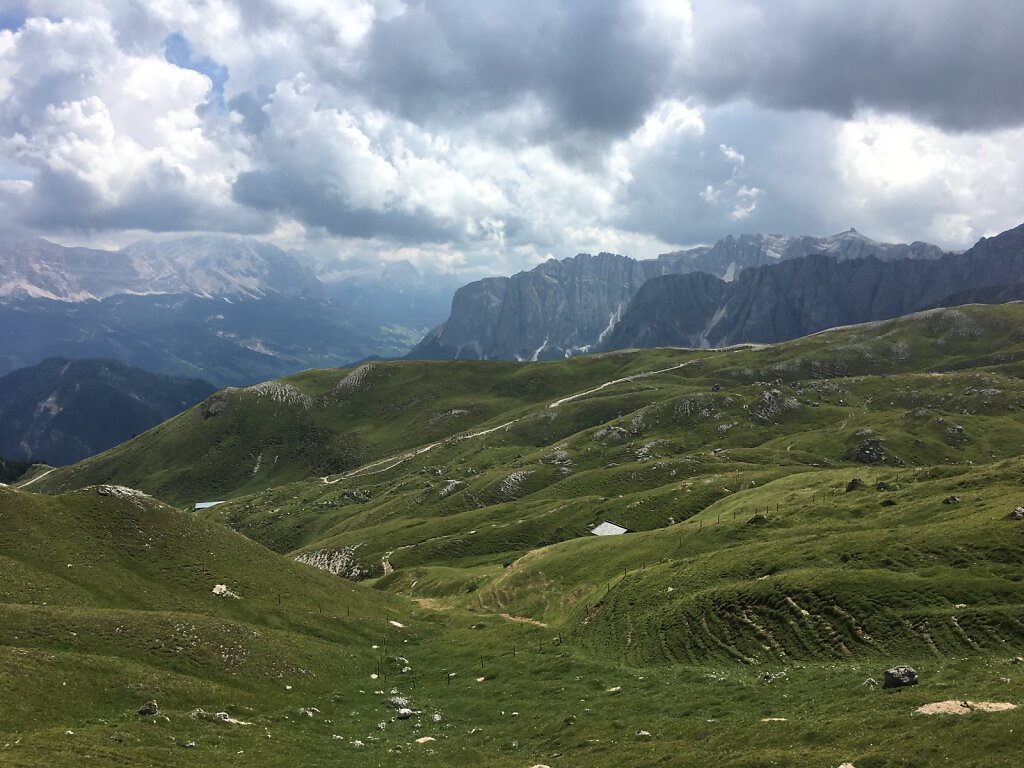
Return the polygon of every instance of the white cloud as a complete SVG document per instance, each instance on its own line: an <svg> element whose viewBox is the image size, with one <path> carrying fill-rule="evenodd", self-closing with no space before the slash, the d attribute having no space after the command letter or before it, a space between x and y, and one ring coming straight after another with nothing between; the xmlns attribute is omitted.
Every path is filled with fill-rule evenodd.
<svg viewBox="0 0 1024 768"><path fill-rule="evenodd" d="M320 247L469 269L506 271L582 250L612 250L643 256L746 229L816 233L853 225L873 236L896 240L931 239L954 247L1019 223L1018 202L1024 192L1024 132L1013 111L980 92L972 103L983 117L972 127L969 111L945 103L1014 57L1000 37L988 52L965 40L952 69L943 48L964 37L938 14L916 20L911 3L884 3L892 14L869 14L788 0L801 14L774 13L774 4L744 0L728 4L666 0L526 4L497 0L485 7L445 0L422 3L380 0L31 0L32 20L18 32L0 31L0 180L0 226L29 226L54 235L82 229L84 238L181 228L257 231L294 248L320 238ZM165 61L164 44L170 35L181 35L203 66L227 68L223 102L206 75ZM872 40L896 51L877 66L862 55ZM822 50L843 58L831 67L807 66ZM920 62L898 56L900 29L914 32L905 43ZM998 13L968 22L975 31L993 29ZM1004 101L1014 102L1020 79L1006 78ZM958 66L968 74L952 85Z"/></svg>
<svg viewBox="0 0 1024 768"><path fill-rule="evenodd" d="M836 175L841 181L836 200L838 206L877 222L884 236L894 239L907 238L908 214L919 237L966 247L980 236L997 232L1020 223L1021 215L1016 204L1024 195L1024 159L1018 149L1024 145L1024 128L1007 129L986 133L950 133L900 117L871 115L840 124L837 131Z"/></svg>
<svg viewBox="0 0 1024 768"><path fill-rule="evenodd" d="M0 106L0 154L28 169L36 182L42 174L74 184L90 194L88 213L100 216L133 201L127 199L144 187L175 179L177 193L192 198L195 206L229 212L231 178L249 163L243 148L225 146L211 139L196 111L208 101L211 83L204 75L172 65L157 53L128 53L118 44L115 31L103 21L66 19L58 22L35 18L13 36L3 59L19 86ZM56 223L63 215L76 222L83 211L53 210L51 216ZM34 204L59 208L57 203L42 198ZM24 197L40 193L34 186ZM41 218L48 218L46 211L35 211ZM63 200L60 205L74 204L74 200Z"/></svg>

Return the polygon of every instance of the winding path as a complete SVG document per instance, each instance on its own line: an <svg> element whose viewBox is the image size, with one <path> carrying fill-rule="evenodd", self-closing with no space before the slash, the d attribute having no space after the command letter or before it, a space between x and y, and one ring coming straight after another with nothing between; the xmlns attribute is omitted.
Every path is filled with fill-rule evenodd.
<svg viewBox="0 0 1024 768"><path fill-rule="evenodd" d="M49 474L55 470L55 468L51 468L21 485L16 485L15 487L20 490L21 490L36 482Z"/></svg>
<svg viewBox="0 0 1024 768"><path fill-rule="evenodd" d="M395 455L379 459L334 477L324 476L321 479L324 484L334 484L344 479L366 474L377 474L385 472L415 457L432 450L441 444L453 444L489 434L503 429L507 429L518 422L517 418L494 427L466 434L457 435ZM564 404L587 396L611 386L676 370L698 362L701 357L661 369L639 373L606 382L596 387L559 399L548 404L547 408L556 408Z"/></svg>
<svg viewBox="0 0 1024 768"><path fill-rule="evenodd" d="M562 398L549 404L547 408L556 408L561 405L597 392L605 388L616 384L628 382L679 369L698 361L696 359L681 363L662 369L640 373L606 382L594 388Z"/></svg>

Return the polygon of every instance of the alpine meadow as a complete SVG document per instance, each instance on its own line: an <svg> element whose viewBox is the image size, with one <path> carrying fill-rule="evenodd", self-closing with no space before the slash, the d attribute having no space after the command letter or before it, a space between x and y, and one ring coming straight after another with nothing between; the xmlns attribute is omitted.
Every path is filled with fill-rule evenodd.
<svg viewBox="0 0 1024 768"><path fill-rule="evenodd" d="M1009 0L872 0L846 5L785 0L494 0L10 1L0 9L0 766L571 768L673 767L1018 768L1024 720L1024 96L1023 5Z"/></svg>

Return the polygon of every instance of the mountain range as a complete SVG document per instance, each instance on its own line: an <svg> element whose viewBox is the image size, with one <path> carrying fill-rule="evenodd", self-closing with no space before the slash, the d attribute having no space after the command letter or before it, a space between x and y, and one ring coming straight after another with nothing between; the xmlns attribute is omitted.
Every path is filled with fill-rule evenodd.
<svg viewBox="0 0 1024 768"><path fill-rule="evenodd" d="M720 347L743 342L778 342L839 326L893 318L925 308L971 300L1001 300L1018 295L1012 287L1024 281L1024 224L994 237L984 238L966 252L948 254L936 260L902 259L883 261L872 256L844 261L833 256L815 255L746 270L732 283L701 273L661 276L644 283L602 345L602 349L657 346Z"/></svg>
<svg viewBox="0 0 1024 768"><path fill-rule="evenodd" d="M157 373L205 379L219 386L244 385L311 367L335 366L370 356L393 356L405 353L425 331L445 316L457 277L420 271L407 262L379 265L349 259L327 270L313 258L253 240L203 235L164 241L142 241L117 251L65 247L39 239L0 239L0 375L52 356L113 358Z"/></svg>
<svg viewBox="0 0 1024 768"><path fill-rule="evenodd" d="M162 422L211 394L215 388L205 381L161 376L111 360L49 358L34 366L19 369L0 378L0 456L13 460L42 459L53 465L69 464L117 445Z"/></svg>
<svg viewBox="0 0 1024 768"><path fill-rule="evenodd" d="M875 242L852 229L829 237L746 234L734 239L731 235L710 246L663 254L656 259L638 260L616 254L580 255L560 261L552 260L510 277L485 278L462 287L454 295L449 320L431 331L407 356L412 359L488 359L535 360L556 359L601 348L642 286L650 279L675 274L701 273L695 280L707 282L709 276L728 283L752 268L783 263L815 253L828 254L839 262L868 256L885 261L909 258L935 260L944 254L939 247L925 243L897 244Z"/></svg>

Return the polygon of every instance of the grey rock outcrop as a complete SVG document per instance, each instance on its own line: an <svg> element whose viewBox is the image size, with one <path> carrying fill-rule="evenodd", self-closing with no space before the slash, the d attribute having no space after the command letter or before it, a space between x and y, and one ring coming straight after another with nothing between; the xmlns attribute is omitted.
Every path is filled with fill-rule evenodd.
<svg viewBox="0 0 1024 768"><path fill-rule="evenodd" d="M158 706L156 700L150 700L138 710L138 716L152 716L158 714Z"/></svg>
<svg viewBox="0 0 1024 768"><path fill-rule="evenodd" d="M916 685L919 681L918 673L915 669L909 666L901 665L889 669L884 672L884 677L883 688L896 688Z"/></svg>
<svg viewBox="0 0 1024 768"><path fill-rule="evenodd" d="M858 462L866 464L878 463L885 459L885 452L881 440L876 438L871 438L864 440L859 446L853 458Z"/></svg>
<svg viewBox="0 0 1024 768"><path fill-rule="evenodd" d="M532 270L507 277L486 278L463 286L455 294L449 319L426 336L407 356L414 359L499 359L544 360L563 358L568 354L588 351L603 338L642 284L668 267L653 261L638 261L621 255L602 253L595 256L584 254L560 261L548 261Z"/></svg>

